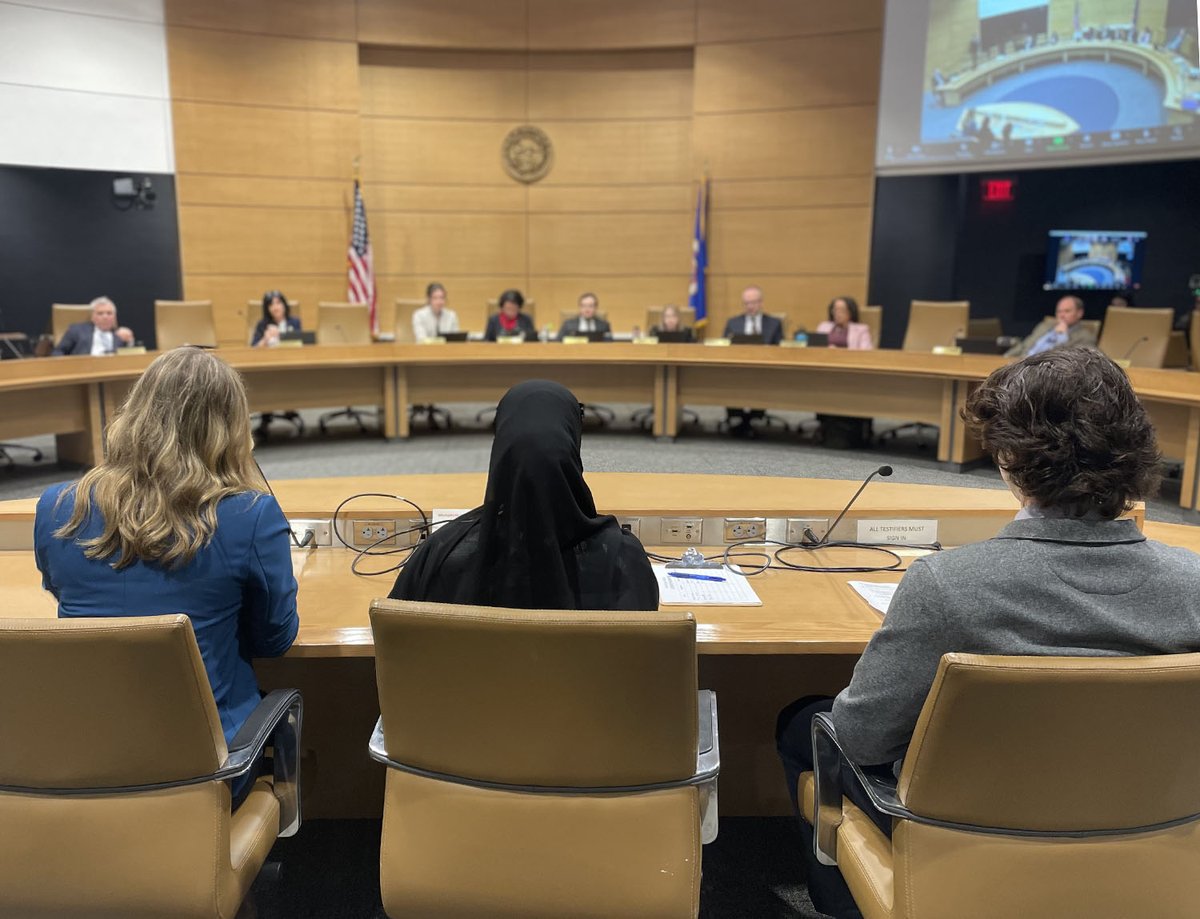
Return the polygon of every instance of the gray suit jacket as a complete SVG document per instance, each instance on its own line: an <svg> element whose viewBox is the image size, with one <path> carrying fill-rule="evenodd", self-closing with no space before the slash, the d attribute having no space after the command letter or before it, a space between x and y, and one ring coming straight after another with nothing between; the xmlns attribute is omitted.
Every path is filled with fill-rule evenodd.
<svg viewBox="0 0 1200 919"><path fill-rule="evenodd" d="M1027 355L1032 347L1047 333L1054 329L1058 320L1054 317L1048 317L1038 324L1030 335L1021 342L1008 350L1004 355L1010 357L1023 357ZM1098 340L1089 327L1085 327L1081 321L1069 328L1068 333L1067 347L1095 347Z"/></svg>
<svg viewBox="0 0 1200 919"><path fill-rule="evenodd" d="M953 652L1010 655L1106 656L1178 653L1200 650L1200 555L1145 539L1131 520L1093 521L1057 518L1014 519L993 539L921 558L912 563L898 588L885 619L856 666L851 683L835 700L832 717L848 757L862 764L883 764L903 758L942 654Z"/></svg>

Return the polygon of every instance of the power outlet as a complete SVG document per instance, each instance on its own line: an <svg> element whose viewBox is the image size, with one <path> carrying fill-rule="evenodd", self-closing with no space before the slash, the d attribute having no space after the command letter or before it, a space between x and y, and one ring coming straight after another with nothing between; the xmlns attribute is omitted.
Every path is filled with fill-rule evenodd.
<svg viewBox="0 0 1200 919"><path fill-rule="evenodd" d="M636 517L618 517L617 520L622 529L627 529L631 534L640 539L641 534L640 531L641 519Z"/></svg>
<svg viewBox="0 0 1200 919"><path fill-rule="evenodd" d="M818 540L822 538L829 526L829 518L787 518L786 543L795 544L809 541L805 531L809 529Z"/></svg>
<svg viewBox="0 0 1200 919"><path fill-rule="evenodd" d="M725 518L723 526L723 538L726 543L733 543L757 539L761 540L766 538L766 518L748 517L746 518Z"/></svg>
<svg viewBox="0 0 1200 919"><path fill-rule="evenodd" d="M359 548L389 548L398 546L398 539L395 534L398 528L396 520L391 519L350 520L350 541L352 546Z"/></svg>
<svg viewBox="0 0 1200 919"><path fill-rule="evenodd" d="M326 519L294 519L287 522L297 541L303 542L306 532L312 530L312 538L308 545L314 547L332 547L332 533L330 521Z"/></svg>
<svg viewBox="0 0 1200 919"><path fill-rule="evenodd" d="M663 545L689 545L701 543L702 533L702 518L662 518L660 524L660 540Z"/></svg>

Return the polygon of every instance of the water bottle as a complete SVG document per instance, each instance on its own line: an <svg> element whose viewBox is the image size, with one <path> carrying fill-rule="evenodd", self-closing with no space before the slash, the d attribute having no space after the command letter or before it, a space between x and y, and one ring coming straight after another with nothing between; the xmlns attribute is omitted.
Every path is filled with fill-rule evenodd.
<svg viewBox="0 0 1200 919"><path fill-rule="evenodd" d="M805 329L798 329L794 335L794 340L799 347L807 347L808 343L808 337Z"/></svg>

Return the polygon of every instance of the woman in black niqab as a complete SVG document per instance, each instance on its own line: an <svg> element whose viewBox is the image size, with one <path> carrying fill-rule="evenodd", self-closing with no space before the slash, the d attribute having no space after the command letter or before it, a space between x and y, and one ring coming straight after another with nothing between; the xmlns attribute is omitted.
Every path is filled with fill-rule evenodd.
<svg viewBox="0 0 1200 919"><path fill-rule="evenodd" d="M526 609L657 610L659 588L638 538L623 532L613 515L598 515L591 492L584 480L580 449L582 422L580 405L571 392L555 382L537 380L515 385L499 403L484 504L442 527L415 551L395 581L390 598Z"/></svg>

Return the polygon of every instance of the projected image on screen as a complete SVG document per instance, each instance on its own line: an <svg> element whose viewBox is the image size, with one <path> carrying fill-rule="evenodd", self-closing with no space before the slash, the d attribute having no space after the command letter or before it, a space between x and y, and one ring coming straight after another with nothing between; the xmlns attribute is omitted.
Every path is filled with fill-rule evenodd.
<svg viewBox="0 0 1200 919"><path fill-rule="evenodd" d="M1050 232L1045 290L1130 290L1139 287L1143 243L1147 234L1140 232L1056 230Z"/></svg>
<svg viewBox="0 0 1200 919"><path fill-rule="evenodd" d="M1045 159L1064 154L1102 155L1116 151L1196 143L1200 90L1197 35L1197 0L928 0L922 84L914 143L881 145L880 164L946 160L969 161L1008 157ZM884 119L888 132L898 138L910 132L899 128L895 113Z"/></svg>

